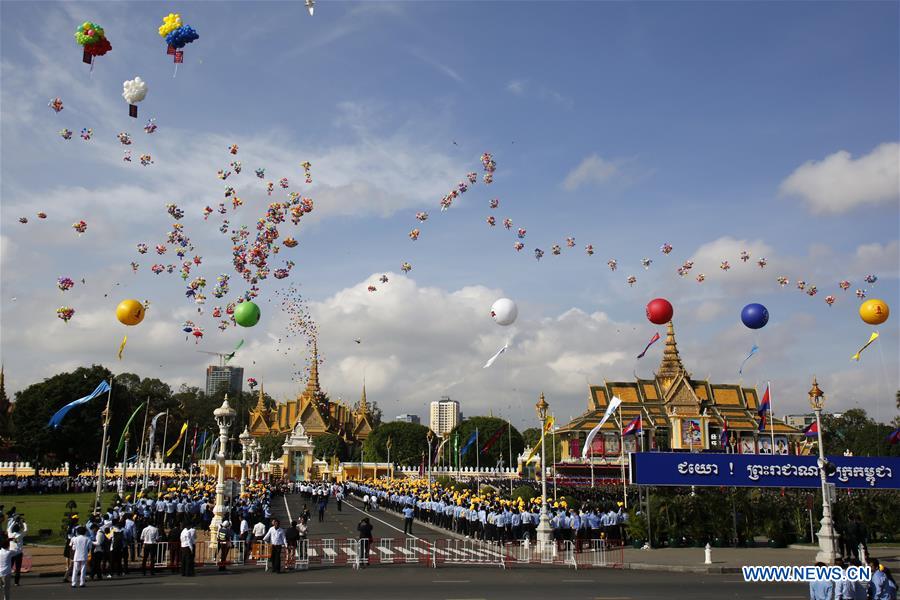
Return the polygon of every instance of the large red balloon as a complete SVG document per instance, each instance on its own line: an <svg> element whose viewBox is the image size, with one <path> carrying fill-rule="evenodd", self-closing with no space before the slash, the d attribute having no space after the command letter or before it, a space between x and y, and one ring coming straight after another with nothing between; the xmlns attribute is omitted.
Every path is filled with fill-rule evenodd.
<svg viewBox="0 0 900 600"><path fill-rule="evenodd" d="M646 315L649 321L658 325L662 325L667 323L672 320L674 310L672 304L667 300L663 298L656 298L648 303L646 307Z"/></svg>

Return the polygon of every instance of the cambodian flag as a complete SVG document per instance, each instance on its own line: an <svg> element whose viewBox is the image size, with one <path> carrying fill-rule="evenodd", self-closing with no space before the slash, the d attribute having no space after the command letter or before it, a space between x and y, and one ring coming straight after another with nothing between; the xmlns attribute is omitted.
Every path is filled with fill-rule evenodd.
<svg viewBox="0 0 900 600"><path fill-rule="evenodd" d="M886 441L891 445L895 444L900 443L900 428L897 428L887 436Z"/></svg>
<svg viewBox="0 0 900 600"><path fill-rule="evenodd" d="M804 428L803 432L806 437L817 437L818 433L818 425L815 421L805 428Z"/></svg>
<svg viewBox="0 0 900 600"><path fill-rule="evenodd" d="M626 425L622 432L622 436L633 434L637 434L642 431L641 420L641 415L633 419L630 423Z"/></svg>
<svg viewBox="0 0 900 600"><path fill-rule="evenodd" d="M768 384L758 409L758 413L760 416L764 416L764 414L770 410L770 404L771 406L770 397L770 392Z"/></svg>

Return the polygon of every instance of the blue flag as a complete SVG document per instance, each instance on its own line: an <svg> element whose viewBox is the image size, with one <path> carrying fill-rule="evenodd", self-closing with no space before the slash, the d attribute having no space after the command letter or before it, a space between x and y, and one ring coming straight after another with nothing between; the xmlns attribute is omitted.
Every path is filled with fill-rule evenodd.
<svg viewBox="0 0 900 600"><path fill-rule="evenodd" d="M477 439L477 431L473 432L465 444L460 451L461 456L465 454L475 443Z"/></svg>
<svg viewBox="0 0 900 600"><path fill-rule="evenodd" d="M100 395L109 391L111 387L104 379L90 395L83 397L68 404L59 409L51 418L48 424L49 427L58 428L65 415L73 408L85 404Z"/></svg>

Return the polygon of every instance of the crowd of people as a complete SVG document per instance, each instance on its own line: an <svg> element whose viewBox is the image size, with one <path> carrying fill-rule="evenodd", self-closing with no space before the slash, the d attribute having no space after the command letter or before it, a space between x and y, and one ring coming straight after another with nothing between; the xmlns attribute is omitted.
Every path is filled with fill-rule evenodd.
<svg viewBox="0 0 900 600"><path fill-rule="evenodd" d="M423 521L466 537L499 544L536 540L536 530L540 520L540 499L505 498L492 487L479 492L460 486L445 487L435 482L403 479L389 480L352 481L347 484L349 491L362 500L367 509L375 509L380 505L404 516L404 531L411 534L414 520ZM628 516L621 503L611 502L604 506L585 504L570 507L565 499L548 504L548 516L554 539L559 543L571 540L579 549L590 540L604 539L616 544L624 543L625 526Z"/></svg>

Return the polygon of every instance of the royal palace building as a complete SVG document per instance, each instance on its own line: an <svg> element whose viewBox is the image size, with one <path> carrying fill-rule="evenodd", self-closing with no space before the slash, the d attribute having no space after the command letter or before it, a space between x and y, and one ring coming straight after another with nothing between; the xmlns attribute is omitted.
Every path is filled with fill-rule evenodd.
<svg viewBox="0 0 900 600"><path fill-rule="evenodd" d="M757 389L735 384L721 384L693 378L684 366L678 351L673 324L669 322L663 356L654 378L590 385L587 411L556 431L556 435L562 437L562 455L556 466L560 475L583 476L592 468L599 477L617 478L629 452L644 451L661 451L759 453L797 454L803 452L804 432L766 414L762 429ZM613 397L621 399L621 404L596 435L586 458L582 458L584 443L589 433L602 419ZM621 435L622 427L641 416L641 435Z"/></svg>

